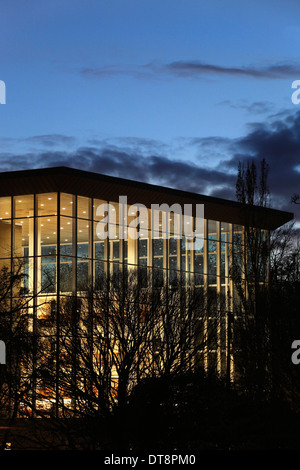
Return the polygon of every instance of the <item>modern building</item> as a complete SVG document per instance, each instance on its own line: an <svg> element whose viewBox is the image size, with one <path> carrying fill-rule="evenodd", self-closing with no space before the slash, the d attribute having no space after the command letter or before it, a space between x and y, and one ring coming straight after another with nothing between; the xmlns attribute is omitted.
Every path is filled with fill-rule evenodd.
<svg viewBox="0 0 300 470"><path fill-rule="evenodd" d="M6 266L12 270L21 262L25 273L23 289L25 295L33 293L30 317L37 323L50 317L62 298L72 295L80 295L88 286L97 285L105 273L113 274L136 267L143 273L142 280L145 286L153 276L158 284L175 283L179 273L188 285L192 283L201 289L233 297L233 288L229 274L232 253L241 251L245 215L241 204L231 201L109 176L63 167L0 173L0 268ZM256 207L253 211L259 228L267 239L269 231L277 228L293 218L293 214L273 209ZM204 215L196 210L204 208ZM219 353L212 351L212 357Z"/></svg>

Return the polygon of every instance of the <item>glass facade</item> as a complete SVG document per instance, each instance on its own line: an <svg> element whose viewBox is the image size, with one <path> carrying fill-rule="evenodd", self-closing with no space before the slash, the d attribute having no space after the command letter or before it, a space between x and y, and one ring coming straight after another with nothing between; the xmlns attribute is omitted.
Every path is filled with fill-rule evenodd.
<svg viewBox="0 0 300 470"><path fill-rule="evenodd" d="M154 226L153 221L156 215L150 208L145 211L140 211L137 225L137 213L131 206L121 207L116 202L90 198L72 194L52 192L0 198L0 268L5 266L13 270L20 262L25 275L23 288L26 296L33 292L30 327L37 328L40 335L55 337L55 322L57 305L64 299L74 295L80 297L90 286L100 289L104 274L114 275L122 272L126 274L131 268L138 268L139 278L142 288L151 285L159 287L166 283L171 287L176 285L179 279L187 285L194 285L215 302L208 327L212 327L216 320L226 323L226 317L219 319L219 312L232 309L233 289L229 274L232 255L242 263L243 227L224 222L204 219L203 233L198 233L192 244L188 236L181 236L179 213L161 212ZM226 351L226 335L220 333L218 344L212 345L206 359L206 367L216 364L220 370L226 367L226 359L220 358L221 351ZM121 217L121 209L126 212L127 218Z"/></svg>
<svg viewBox="0 0 300 470"><path fill-rule="evenodd" d="M236 261L241 253L242 241L242 227L224 222L205 220L203 234L198 234L191 248L188 237L180 236L173 220L178 214L160 213L162 219L157 227L151 231L152 214L150 208L139 221L139 237L131 235L138 230L132 225L137 212L128 213L126 225L121 227L120 213L118 203L61 193L42 194L0 198L0 253L1 265L10 265L18 260L23 263L26 276L24 283L24 291L34 291L41 296L74 294L86 289L86 285L98 285L103 273L117 273L130 267L139 267L142 273L141 277L146 285L151 275L155 274L156 281L159 285L167 279L171 285L175 283L179 273L188 285L191 282L200 287L206 286L220 293L225 292L229 285L229 269L231 252L234 251ZM105 218L101 215L97 215L97 208L107 204L110 214ZM168 236L166 236L167 225L162 218L169 218ZM102 235L107 231L106 240ZM148 217L147 224L143 218ZM122 232L125 237L119 237Z"/></svg>

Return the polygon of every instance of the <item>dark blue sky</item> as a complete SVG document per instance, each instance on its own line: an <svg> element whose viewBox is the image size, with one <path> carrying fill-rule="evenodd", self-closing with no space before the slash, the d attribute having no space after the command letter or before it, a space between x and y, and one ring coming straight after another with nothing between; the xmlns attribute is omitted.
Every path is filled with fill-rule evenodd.
<svg viewBox="0 0 300 470"><path fill-rule="evenodd" d="M290 202L291 194L300 192L300 106L292 103L292 82L300 79L300 2L295 0L119 0L2 0L0 4L0 79L6 83L6 105L0 105L0 171L63 165L234 199L237 162L241 160L266 158L270 167L269 180L273 206L297 212Z"/></svg>

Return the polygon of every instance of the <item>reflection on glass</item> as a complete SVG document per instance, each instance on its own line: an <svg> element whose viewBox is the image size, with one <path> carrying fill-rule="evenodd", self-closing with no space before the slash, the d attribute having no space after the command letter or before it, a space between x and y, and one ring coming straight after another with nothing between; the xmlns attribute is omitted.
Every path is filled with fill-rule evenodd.
<svg viewBox="0 0 300 470"><path fill-rule="evenodd" d="M44 293L52 293L56 292L56 263L48 264L50 263L44 264L42 260L41 269L41 292ZM54 260L55 262L55 257Z"/></svg>
<svg viewBox="0 0 300 470"><path fill-rule="evenodd" d="M78 262L77 267L77 287L79 291L86 291L88 288L89 280L88 269L89 263L87 262Z"/></svg>
<svg viewBox="0 0 300 470"><path fill-rule="evenodd" d="M208 251L209 253L218 251L217 250L217 246L216 235L214 234L209 234L208 237Z"/></svg>
<svg viewBox="0 0 300 470"><path fill-rule="evenodd" d="M217 268L216 264L217 262L216 258L216 254L213 254L209 253L208 256L208 283L211 284L216 284L216 276Z"/></svg>
<svg viewBox="0 0 300 470"><path fill-rule="evenodd" d="M203 254L196 252L195 255L194 262L195 282L196 285L203 285L204 281L203 272L204 274L203 255Z"/></svg>
<svg viewBox="0 0 300 470"><path fill-rule="evenodd" d="M86 220L78 220L77 224L77 256L80 258L88 258L89 256L89 248L90 226L90 222Z"/></svg>
<svg viewBox="0 0 300 470"><path fill-rule="evenodd" d="M105 273L105 262L103 261L95 261L94 266L94 280L95 288L98 289L104 288L103 287L103 285Z"/></svg>
<svg viewBox="0 0 300 470"><path fill-rule="evenodd" d="M72 262L64 262L63 258L61 258L60 267L60 289L61 293L71 293L72 291L72 283L73 275Z"/></svg>
<svg viewBox="0 0 300 470"><path fill-rule="evenodd" d="M94 247L94 255L95 259L103 260L106 259L106 253L105 246L106 242L102 241L103 242L95 242Z"/></svg>
<svg viewBox="0 0 300 470"><path fill-rule="evenodd" d="M63 261L72 261L72 256L73 252L72 245L70 244L61 244L60 249L60 254L61 256Z"/></svg>

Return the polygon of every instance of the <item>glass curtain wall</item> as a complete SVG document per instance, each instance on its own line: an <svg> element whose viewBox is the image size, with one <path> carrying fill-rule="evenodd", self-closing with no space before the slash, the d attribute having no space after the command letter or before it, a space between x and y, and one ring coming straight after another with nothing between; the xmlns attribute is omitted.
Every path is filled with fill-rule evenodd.
<svg viewBox="0 0 300 470"><path fill-rule="evenodd" d="M116 275L121 272L127 273L131 268L138 268L141 287L169 285L174 287L180 278L187 286L193 283L214 302L210 317L211 323L206 329L213 328L217 320L226 326L226 315L218 319L219 312L233 311L233 287L228 274L232 255L242 271L243 227L213 220L205 220L203 233L197 235L193 242L186 236L181 236L183 224L182 215L171 212L142 211L137 207L125 205L121 207L119 203L69 194L52 192L0 198L0 266L13 270L21 263L25 276L23 286L24 294L37 293L30 305L31 313L30 328L36 328L49 339L53 338L52 350L56 350L55 341L59 304L75 294L80 298L89 286L101 287L104 274ZM208 361L221 370L225 365L220 358L221 350L226 351L226 337L223 333L226 329L221 326L218 344L211 345ZM263 236L268 236L266 231Z"/></svg>

